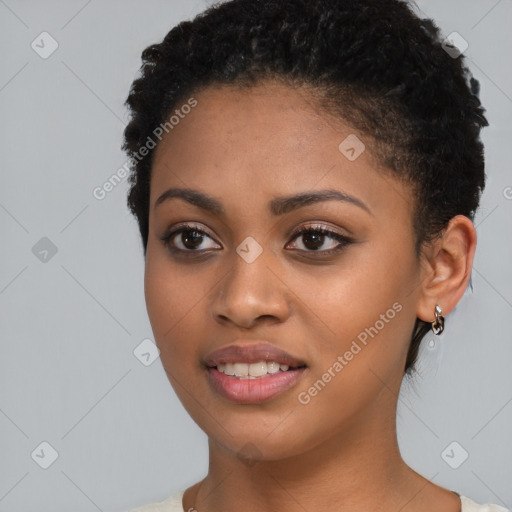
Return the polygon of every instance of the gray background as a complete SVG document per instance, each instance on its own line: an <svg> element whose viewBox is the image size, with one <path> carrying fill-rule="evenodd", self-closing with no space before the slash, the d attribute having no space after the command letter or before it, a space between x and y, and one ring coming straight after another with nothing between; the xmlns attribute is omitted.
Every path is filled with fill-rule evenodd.
<svg viewBox="0 0 512 512"><path fill-rule="evenodd" d="M1 236L0 301L0 512L122 511L162 498L201 479L207 470L207 439L183 410L167 380L159 358L147 367L132 353L145 338L153 339L143 297L143 256L136 223L126 208L127 183L123 182L99 201L92 194L127 161L119 146L128 117L123 103L140 64L140 52L149 44L160 41L172 26L207 7L204 1L42 1L0 0L0 81L1 155L0 216ZM421 377L404 383L399 401L398 434L403 457L415 470L437 483L483 502L493 502L512 508L512 371L512 267L511 221L512 217L511 133L512 79L510 66L512 1L508 0L418 1L418 8L439 23L445 35L457 30L468 42L469 65L481 84L481 95L491 126L483 131L489 179L476 222L479 241L473 274L474 293L468 291L449 320L447 330L440 338L426 337L422 346ZM49 49L49 40L40 44L39 33L48 31L60 46L45 60L31 48L32 40ZM46 470L39 465L51 462L51 450L40 443L49 443L59 456ZM460 463L466 451L470 456L456 469L450 467Z"/></svg>

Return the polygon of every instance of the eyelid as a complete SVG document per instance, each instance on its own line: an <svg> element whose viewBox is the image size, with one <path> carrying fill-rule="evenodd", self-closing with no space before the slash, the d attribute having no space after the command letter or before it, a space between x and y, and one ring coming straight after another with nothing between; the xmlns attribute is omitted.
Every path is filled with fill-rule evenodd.
<svg viewBox="0 0 512 512"><path fill-rule="evenodd" d="M295 251L307 257L311 254L317 254L320 256L330 256L334 255L340 251L346 246L354 242L353 238L343 234L325 224L318 222L315 223L303 225L295 230L289 238L288 244L308 232L319 233L338 242L336 246L330 249L320 250L304 250L300 249Z"/></svg>
<svg viewBox="0 0 512 512"><path fill-rule="evenodd" d="M341 232L335 228L330 226L329 224L322 221L311 221L301 225L297 228L293 230L289 236L290 239L295 237L305 231L316 231L316 230L324 232L326 234L330 234L342 237L347 240L352 240L352 237L348 234Z"/></svg>
<svg viewBox="0 0 512 512"><path fill-rule="evenodd" d="M312 232L321 234L338 242L336 246L330 249L318 250L292 249L293 251L304 255L315 254L321 256L330 256L334 255L340 251L346 246L354 242L353 238L339 232L335 229L320 221L317 221L304 224L293 230L292 234L288 236L288 241L285 246L285 248L292 242L306 233ZM199 223L190 221L176 224L170 227L160 239L163 243L165 247L176 254L183 255L199 255L220 249L214 248L199 250L187 250L174 247L171 240L180 233L186 231L196 231L206 236L215 242L216 244L221 245L209 231Z"/></svg>
<svg viewBox="0 0 512 512"><path fill-rule="evenodd" d="M174 235L181 230L185 230L196 231L204 233L210 237L210 238L215 239L212 233L203 225L194 221L185 222L187 221L170 226L160 238L162 240L168 239L169 237Z"/></svg>

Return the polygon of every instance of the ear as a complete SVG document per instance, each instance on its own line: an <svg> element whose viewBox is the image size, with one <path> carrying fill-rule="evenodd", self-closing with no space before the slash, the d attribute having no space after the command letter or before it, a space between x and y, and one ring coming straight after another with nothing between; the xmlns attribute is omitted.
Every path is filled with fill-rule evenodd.
<svg viewBox="0 0 512 512"><path fill-rule="evenodd" d="M417 317L426 322L432 322L434 318L434 311L436 304L441 307L443 317L451 312L459 301L467 288L471 273L476 246L476 231L472 221L465 216L457 215L451 219L440 237L424 248L422 256L423 260L421 280L421 290L417 306Z"/></svg>

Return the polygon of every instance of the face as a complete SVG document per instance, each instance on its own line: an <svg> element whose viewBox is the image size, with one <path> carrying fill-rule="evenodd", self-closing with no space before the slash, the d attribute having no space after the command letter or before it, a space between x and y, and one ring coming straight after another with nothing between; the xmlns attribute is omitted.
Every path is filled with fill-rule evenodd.
<svg viewBox="0 0 512 512"><path fill-rule="evenodd" d="M336 438L350 439L380 428L395 406L414 322L420 270L414 247L412 192L381 169L372 156L370 139L320 111L305 91L270 82L250 88L210 87L193 95L197 103L164 137L156 150L151 180L149 230L145 272L145 295L149 317L164 368L181 402L195 421L226 454L237 454L249 448L262 459L275 460L303 453Z"/></svg>

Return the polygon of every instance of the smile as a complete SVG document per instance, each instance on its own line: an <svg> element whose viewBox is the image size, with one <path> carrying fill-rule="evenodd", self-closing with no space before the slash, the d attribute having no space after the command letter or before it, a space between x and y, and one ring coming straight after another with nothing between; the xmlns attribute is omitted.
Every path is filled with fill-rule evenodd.
<svg viewBox="0 0 512 512"><path fill-rule="evenodd" d="M267 375L273 375L281 372L285 372L289 370L289 365L283 364L273 361L261 361L249 364L241 362L231 363L217 364L217 370L225 374L226 375L244 379L254 379L263 377Z"/></svg>
<svg viewBox="0 0 512 512"><path fill-rule="evenodd" d="M223 372L216 367L211 367L207 368L209 384L214 392L230 402L238 404L255 404L264 402L274 398L295 386L306 370L306 366L296 367L288 367L285 371L280 364L276 373L268 373L268 367L275 371L276 366L272 365L272 362L262 363L255 363L258 367L258 371L262 372L264 364L266 367L266 373L259 376L248 375L229 375L225 373L226 367ZM247 373L252 365L241 363L234 363L232 370L241 373ZM221 368L226 365L220 365Z"/></svg>

